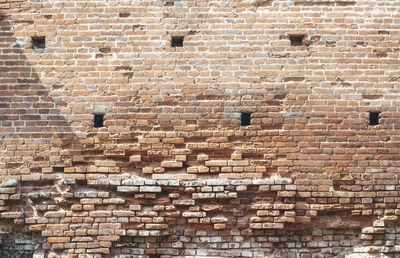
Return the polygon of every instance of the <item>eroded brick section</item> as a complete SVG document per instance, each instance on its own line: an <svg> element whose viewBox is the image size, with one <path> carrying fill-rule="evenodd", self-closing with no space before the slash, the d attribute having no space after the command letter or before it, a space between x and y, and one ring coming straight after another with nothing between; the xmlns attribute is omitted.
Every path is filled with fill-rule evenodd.
<svg viewBox="0 0 400 258"><path fill-rule="evenodd" d="M163 1L46 1L2 0L0 6L0 257L45 257L326 257L396 257L400 253L399 232L400 113L398 1L303 0ZM378 125L370 125L370 112L379 112ZM94 114L104 115L102 127L94 125ZM183 36L183 45L172 47L171 39ZM33 39L46 39L39 49L34 47ZM243 113L250 114L250 124L241 122ZM290 43L294 36L302 36L302 41L297 44Z"/></svg>

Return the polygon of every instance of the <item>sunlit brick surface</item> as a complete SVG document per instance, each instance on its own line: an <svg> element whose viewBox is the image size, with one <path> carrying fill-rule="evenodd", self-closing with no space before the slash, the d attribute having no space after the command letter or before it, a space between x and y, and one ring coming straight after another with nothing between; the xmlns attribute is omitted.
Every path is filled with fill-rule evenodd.
<svg viewBox="0 0 400 258"><path fill-rule="evenodd" d="M158 0L154 1L30 0L0 0L0 257L7 257L150 257L350 257L394 257L400 254L400 83L400 0L200 0L196 1ZM94 125L94 115L104 115L104 126ZM370 125L370 112L379 114L377 125ZM251 113L250 121L241 122L243 113ZM183 42L170 42L183 37Z"/></svg>

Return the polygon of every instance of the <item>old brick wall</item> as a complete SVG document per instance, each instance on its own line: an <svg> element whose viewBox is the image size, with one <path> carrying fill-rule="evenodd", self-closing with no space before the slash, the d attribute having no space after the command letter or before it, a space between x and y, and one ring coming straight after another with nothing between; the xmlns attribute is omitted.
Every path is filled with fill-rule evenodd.
<svg viewBox="0 0 400 258"><path fill-rule="evenodd" d="M400 255L400 152L400 2L396 0L195 0L182 1L174 0L100 1L86 0L0 0L0 256L5 257L169 257L174 256L245 257L356 257L363 255L375 257ZM104 114L104 127L94 127L94 114ZM241 125L242 112L251 113L250 125ZM370 112L379 112L378 125L370 125ZM171 47L171 41L183 36L183 46Z"/></svg>

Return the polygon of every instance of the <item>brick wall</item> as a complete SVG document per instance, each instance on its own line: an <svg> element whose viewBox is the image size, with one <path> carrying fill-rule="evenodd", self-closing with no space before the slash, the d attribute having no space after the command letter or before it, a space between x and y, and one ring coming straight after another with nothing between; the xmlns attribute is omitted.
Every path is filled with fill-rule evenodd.
<svg viewBox="0 0 400 258"><path fill-rule="evenodd" d="M16 252L37 257L169 257L173 256L246 257L345 257L396 255L400 250L399 208L400 136L400 30L400 3L396 0L353 1L345 0L235 0L77 1L0 0L0 173L2 185L0 189L0 253L7 258ZM104 115L103 125L94 122L94 115ZM246 121L244 113L250 113L250 121ZM378 112L378 122L371 119Z"/></svg>

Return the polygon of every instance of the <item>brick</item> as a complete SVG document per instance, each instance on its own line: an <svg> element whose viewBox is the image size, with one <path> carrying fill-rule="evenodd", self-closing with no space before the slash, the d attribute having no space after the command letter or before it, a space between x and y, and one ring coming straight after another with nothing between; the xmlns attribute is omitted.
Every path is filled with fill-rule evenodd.
<svg viewBox="0 0 400 258"><path fill-rule="evenodd" d="M183 166L183 163L180 161L162 161L161 164L162 167L169 168L179 168Z"/></svg>
<svg viewBox="0 0 400 258"><path fill-rule="evenodd" d="M173 178L177 180L196 180L197 178L197 176L196 175L186 174L153 174L152 177L152 179L157 180L167 180Z"/></svg>
<svg viewBox="0 0 400 258"><path fill-rule="evenodd" d="M213 161L209 160L211 161L206 161L205 164L205 166L227 166L227 163L229 163L225 160L211 160Z"/></svg>
<svg viewBox="0 0 400 258"><path fill-rule="evenodd" d="M173 205L186 206L190 206L195 205L195 201L193 200L174 200L173 203Z"/></svg>
<svg viewBox="0 0 400 258"><path fill-rule="evenodd" d="M139 192L139 187L137 186L118 186L117 189L118 192Z"/></svg>
<svg viewBox="0 0 400 258"><path fill-rule="evenodd" d="M139 143L148 144L156 144L160 142L160 139L158 138L139 138Z"/></svg>
<svg viewBox="0 0 400 258"><path fill-rule="evenodd" d="M139 155L133 155L131 156L130 157L130 162L140 162L141 160L141 156Z"/></svg>
<svg viewBox="0 0 400 258"><path fill-rule="evenodd" d="M271 209L273 208L273 204L269 203L256 203L258 204L254 204L250 207L253 209Z"/></svg>
<svg viewBox="0 0 400 258"><path fill-rule="evenodd" d="M162 188L158 186L140 186L140 192L161 192Z"/></svg>
<svg viewBox="0 0 400 258"><path fill-rule="evenodd" d="M215 193L193 193L193 199L204 199L215 198Z"/></svg>
<svg viewBox="0 0 400 258"><path fill-rule="evenodd" d="M184 217L205 217L205 212L183 212L182 215Z"/></svg>
<svg viewBox="0 0 400 258"><path fill-rule="evenodd" d="M206 154L201 154L197 155L197 160L200 161L207 161L209 158L210 157Z"/></svg>
<svg viewBox="0 0 400 258"><path fill-rule="evenodd" d="M0 188L0 193L3 194L11 194L16 193L16 188L14 187L10 187L12 188Z"/></svg>
<svg viewBox="0 0 400 258"><path fill-rule="evenodd" d="M49 243L66 243L70 242L70 237L49 237L47 238Z"/></svg>
<svg viewBox="0 0 400 258"><path fill-rule="evenodd" d="M183 144L185 142L184 138L177 137L175 138L163 138L162 141L163 143L178 144Z"/></svg>
<svg viewBox="0 0 400 258"><path fill-rule="evenodd" d="M176 155L175 158L176 161L180 161L185 162L187 159L186 155Z"/></svg>
<svg viewBox="0 0 400 258"><path fill-rule="evenodd" d="M51 212L47 212L43 215L46 217L51 217L49 218L56 217L63 217L67 214L65 212L61 211L49 211Z"/></svg>
<svg viewBox="0 0 400 258"><path fill-rule="evenodd" d="M96 166L103 167L114 167L116 166L116 162L111 160L106 160L102 161L96 161Z"/></svg>
<svg viewBox="0 0 400 258"><path fill-rule="evenodd" d="M89 214L90 217L107 217L111 216L112 212L111 211L107 211L105 210L103 211L91 211Z"/></svg>
<svg viewBox="0 0 400 258"><path fill-rule="evenodd" d="M142 173L146 174L153 173L154 169L153 167L145 167L142 169Z"/></svg>

